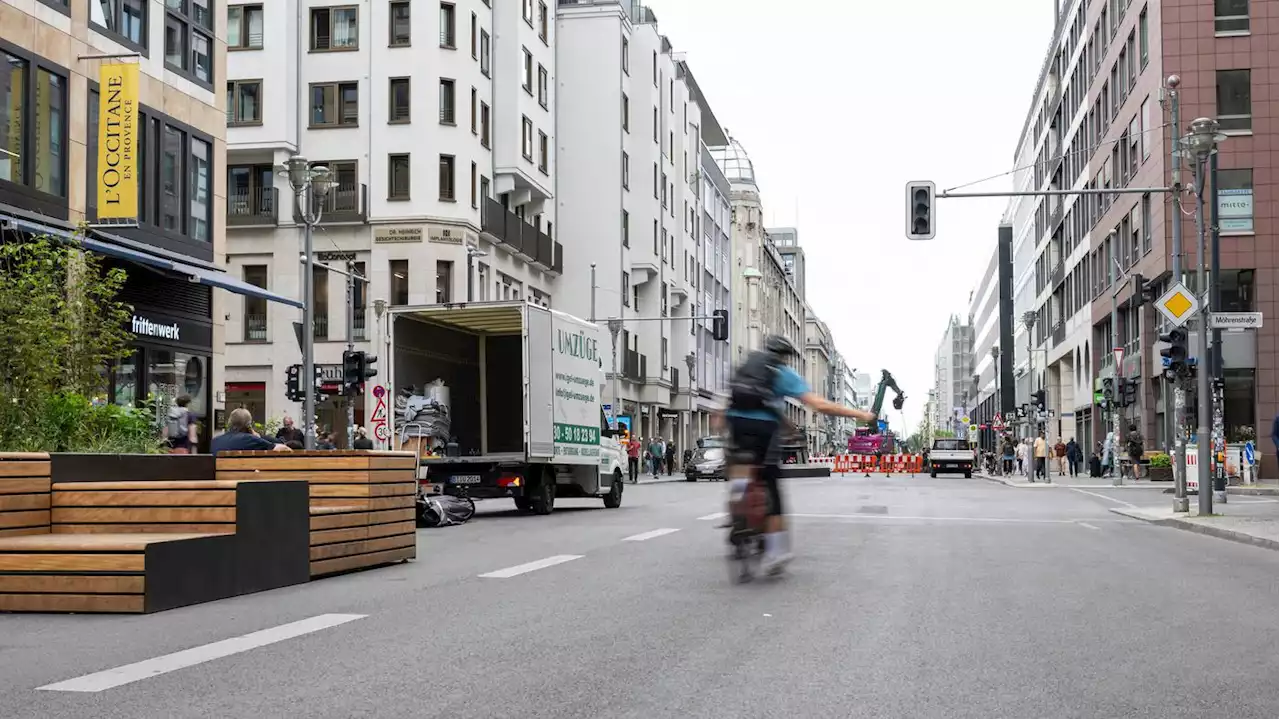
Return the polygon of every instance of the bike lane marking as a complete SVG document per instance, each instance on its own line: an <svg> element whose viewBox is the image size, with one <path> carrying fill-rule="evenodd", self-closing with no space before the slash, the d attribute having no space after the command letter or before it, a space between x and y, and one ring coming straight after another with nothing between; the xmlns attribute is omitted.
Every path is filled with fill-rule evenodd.
<svg viewBox="0 0 1280 719"><path fill-rule="evenodd" d="M623 538L621 541L643 541L681 531L676 528L661 528Z"/></svg>
<svg viewBox="0 0 1280 719"><path fill-rule="evenodd" d="M477 575L482 578L496 578L503 579L546 568L578 559L582 559L584 555L556 555L542 559Z"/></svg>
<svg viewBox="0 0 1280 719"><path fill-rule="evenodd" d="M727 512L717 512L698 517L696 521L711 521L729 516Z"/></svg>
<svg viewBox="0 0 1280 719"><path fill-rule="evenodd" d="M157 676L337 626L363 618L368 615L354 614L326 614L199 646L130 664L39 687L37 691L98 692Z"/></svg>

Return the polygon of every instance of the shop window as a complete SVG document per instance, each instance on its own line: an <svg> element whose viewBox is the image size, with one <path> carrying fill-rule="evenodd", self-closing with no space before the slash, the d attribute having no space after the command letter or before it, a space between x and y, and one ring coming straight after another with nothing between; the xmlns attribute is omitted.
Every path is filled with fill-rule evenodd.
<svg viewBox="0 0 1280 719"><path fill-rule="evenodd" d="M408 260L390 260L389 266L391 293L391 305L409 305L409 290L408 279L409 273Z"/></svg>
<svg viewBox="0 0 1280 719"><path fill-rule="evenodd" d="M208 357L179 351L148 347L145 350L148 392L157 398L161 409L173 405L178 396L186 395L192 399L188 407L193 415L200 417L208 416Z"/></svg>
<svg viewBox="0 0 1280 719"><path fill-rule="evenodd" d="M453 297L452 288L453 284L452 279L453 267L453 263L448 261L436 261L436 289L435 300L437 304L442 304L451 302Z"/></svg>
<svg viewBox="0 0 1280 719"><path fill-rule="evenodd" d="M1250 234L1254 232L1254 214L1253 169L1221 169L1218 173L1218 184L1217 199L1220 222L1220 230L1222 234Z"/></svg>
<svg viewBox="0 0 1280 719"><path fill-rule="evenodd" d="M1252 369L1228 369L1223 370L1224 387L1223 392L1223 421L1227 442L1242 442L1246 439L1256 439L1257 433L1255 406L1256 388L1256 371Z"/></svg>

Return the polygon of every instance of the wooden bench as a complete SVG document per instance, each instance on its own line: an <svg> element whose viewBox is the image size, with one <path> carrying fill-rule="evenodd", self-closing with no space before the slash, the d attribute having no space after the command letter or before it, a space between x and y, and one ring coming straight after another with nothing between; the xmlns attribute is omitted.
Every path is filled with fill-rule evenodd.
<svg viewBox="0 0 1280 719"><path fill-rule="evenodd" d="M42 453L0 453L0 537L19 536L33 534L45 534L50 532L51 476L49 455Z"/></svg>
<svg viewBox="0 0 1280 719"><path fill-rule="evenodd" d="M310 575L316 577L416 558L415 496L416 492L415 455L407 452L353 451L314 451L310 452L226 452L217 457L217 478L223 481L245 481L304 479L309 483L310 509Z"/></svg>
<svg viewBox="0 0 1280 719"><path fill-rule="evenodd" d="M43 486L29 481L40 460L0 458L0 497L18 496L15 481L27 481L23 491L44 488L46 524L22 527L24 534L0 537L0 611L151 612L305 582L309 579L308 485L300 481L261 481L247 482L204 480L98 481L57 481L45 476Z"/></svg>

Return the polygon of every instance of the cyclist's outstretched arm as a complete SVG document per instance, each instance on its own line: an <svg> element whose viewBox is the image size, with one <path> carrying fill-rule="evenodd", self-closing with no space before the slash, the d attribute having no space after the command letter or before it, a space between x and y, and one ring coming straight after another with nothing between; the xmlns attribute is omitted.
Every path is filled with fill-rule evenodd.
<svg viewBox="0 0 1280 719"><path fill-rule="evenodd" d="M848 417L868 422L877 420L876 415L868 411L848 407L830 401L823 397L812 392L807 392L800 396L800 400L813 411L824 414Z"/></svg>

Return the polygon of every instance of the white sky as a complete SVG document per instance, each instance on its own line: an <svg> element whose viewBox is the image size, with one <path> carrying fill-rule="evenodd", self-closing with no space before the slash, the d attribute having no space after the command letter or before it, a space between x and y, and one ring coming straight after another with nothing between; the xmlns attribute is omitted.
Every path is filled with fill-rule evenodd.
<svg viewBox="0 0 1280 719"><path fill-rule="evenodd" d="M933 381L933 359L950 314L967 317L969 295L993 249L1006 199L953 199L939 201L936 240L914 243L905 239L905 182L932 179L943 189L1008 171L1053 26L1053 0L795 0L785 3L756 0L647 0L676 51L683 51L718 120L742 143L754 163L768 226L796 226L807 258L807 300L829 326L838 348L853 366L878 378L880 368L891 370L907 397L904 419L885 402L892 426L911 432L921 416ZM1007 176L969 190L1009 190Z"/></svg>

